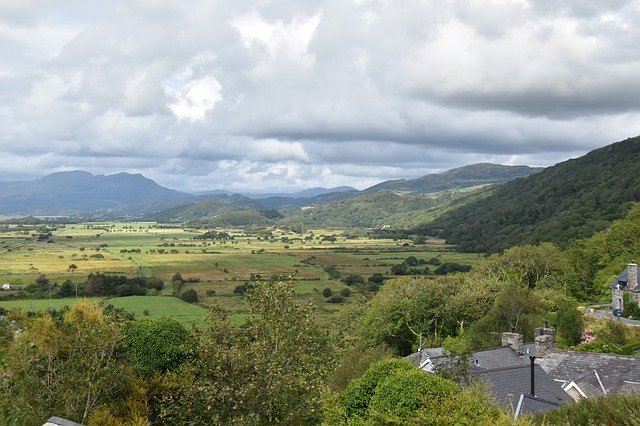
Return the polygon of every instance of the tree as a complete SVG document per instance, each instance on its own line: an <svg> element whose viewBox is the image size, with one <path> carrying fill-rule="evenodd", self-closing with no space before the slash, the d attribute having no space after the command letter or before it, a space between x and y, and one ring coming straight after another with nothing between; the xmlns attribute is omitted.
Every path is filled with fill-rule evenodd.
<svg viewBox="0 0 640 426"><path fill-rule="evenodd" d="M144 376L148 376L155 372L163 372L174 369L184 361L188 352L187 339L188 333L182 324L174 319L165 317L157 318L141 318L126 324L123 329L127 352L136 369Z"/></svg>
<svg viewBox="0 0 640 426"><path fill-rule="evenodd" d="M404 264L396 264L398 265L393 265L391 268L391 273L394 275L405 275L409 274L408 267Z"/></svg>
<svg viewBox="0 0 640 426"><path fill-rule="evenodd" d="M558 306L558 310L556 316L556 325L559 337L567 347L577 345L581 342L581 336L584 324L582 313L578 309L576 304L569 301L565 301Z"/></svg>
<svg viewBox="0 0 640 426"><path fill-rule="evenodd" d="M61 322L56 322L47 314L37 317L26 323L26 327L9 349L8 381L6 385L10 403L1 407L4 415L19 424L39 424L53 413L77 422L85 423L90 414L100 405L117 401L120 393L126 385L129 374L126 361L121 358L121 337L117 326L107 320L98 306L84 302L80 302L73 305L68 312L64 313Z"/></svg>
<svg viewBox="0 0 640 426"><path fill-rule="evenodd" d="M324 289L322 293L323 295L323 297L327 298L331 296L332 296L333 293L331 289L327 287L327 288Z"/></svg>
<svg viewBox="0 0 640 426"><path fill-rule="evenodd" d="M184 301L188 303L198 303L198 300L199 301L197 292L193 289L189 289L182 293L181 298Z"/></svg>
<svg viewBox="0 0 640 426"><path fill-rule="evenodd" d="M70 297L74 295L75 294L75 290L74 285L70 280L65 280L61 285L57 292L57 296L62 298L66 297Z"/></svg>
<svg viewBox="0 0 640 426"><path fill-rule="evenodd" d="M405 259L404 264L408 266L416 266L418 265L418 261L416 257L414 256L410 256Z"/></svg>
<svg viewBox="0 0 640 426"><path fill-rule="evenodd" d="M414 343L420 344L420 339L438 338L455 332L458 328L456 322L447 308L447 302L456 291L456 286L439 280L403 277L389 281L371 301L362 319L361 332L364 338L375 344L381 344L390 348L399 355L409 355L413 350Z"/></svg>
<svg viewBox="0 0 640 426"><path fill-rule="evenodd" d="M354 285L360 285L364 284L364 279L362 276L355 274L351 274L346 277L343 280L344 283L349 286Z"/></svg>
<svg viewBox="0 0 640 426"><path fill-rule="evenodd" d="M299 305L293 302L293 289L289 283L266 282L249 291L250 315L244 328L232 325L222 311L214 310L208 318L209 329L196 333L194 352L196 357L194 369L185 371L179 390L170 397L164 394L157 420L166 423L227 424L231 422L259 424L305 424L319 421L320 397L321 385L330 365L331 355L326 333L315 320L313 305Z"/></svg>

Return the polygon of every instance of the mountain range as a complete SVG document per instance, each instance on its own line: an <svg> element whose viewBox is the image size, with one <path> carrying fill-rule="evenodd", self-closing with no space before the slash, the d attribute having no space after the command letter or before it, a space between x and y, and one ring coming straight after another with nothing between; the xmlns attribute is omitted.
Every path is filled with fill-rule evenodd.
<svg viewBox="0 0 640 426"><path fill-rule="evenodd" d="M425 194L446 189L458 189L471 186L498 182L540 171L526 166L508 166L479 164L456 169L440 174L432 174L416 179L382 182L379 189L373 187L360 192L351 187L323 188L313 188L291 193L267 194L235 194L222 190L196 195L169 189L139 174L120 173L111 175L96 175L83 171L57 172L32 181L5 182L0 185L0 214L17 216L36 215L80 215L84 217L144 217L170 221L190 221L224 214L231 217L239 212L254 211L260 216L269 220L280 216L274 209L286 209L290 212L301 207L344 200L361 194L389 190L401 193Z"/></svg>

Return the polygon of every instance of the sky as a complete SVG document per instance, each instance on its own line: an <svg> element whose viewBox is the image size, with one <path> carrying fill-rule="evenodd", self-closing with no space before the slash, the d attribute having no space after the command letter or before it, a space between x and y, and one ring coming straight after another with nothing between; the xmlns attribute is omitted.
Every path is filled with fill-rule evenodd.
<svg viewBox="0 0 640 426"><path fill-rule="evenodd" d="M98 174L141 173L168 187L188 191L220 189L257 192L349 185L361 189L387 179L410 178L478 162L548 166L640 133L640 1L634 0L511 0L360 0L202 1L128 0L90 1L0 0L0 181L33 179L56 171L83 170Z"/></svg>

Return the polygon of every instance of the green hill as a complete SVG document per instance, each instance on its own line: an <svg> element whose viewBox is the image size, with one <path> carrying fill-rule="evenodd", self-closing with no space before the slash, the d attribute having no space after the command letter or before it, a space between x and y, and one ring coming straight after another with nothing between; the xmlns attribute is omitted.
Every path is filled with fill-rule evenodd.
<svg viewBox="0 0 640 426"><path fill-rule="evenodd" d="M359 194L350 198L323 204L316 204L285 211L286 216L281 223L293 226L301 226L307 228L319 227L340 228L375 228L388 227L396 229L413 227L420 223L434 218L450 205L477 198L486 191L477 187L460 190L451 190L425 195L411 195L399 194L385 190L369 193Z"/></svg>
<svg viewBox="0 0 640 426"><path fill-rule="evenodd" d="M514 245L549 241L564 246L577 239L587 237L608 227L613 220L623 217L634 201L640 200L640 136L595 150L579 158L565 161L536 174L509 182L494 189L490 196L466 204L456 209L448 211L432 222L416 229L421 232L446 238L448 243L458 245L459 249L467 251L499 251Z"/></svg>
<svg viewBox="0 0 640 426"><path fill-rule="evenodd" d="M385 181L366 189L365 192L373 192L383 190L416 194L425 194L443 191L451 189L459 189L494 183L501 183L540 172L544 168L534 168L527 166L514 166L486 163L478 163L457 168L436 174L430 174L414 179L402 179Z"/></svg>
<svg viewBox="0 0 640 426"><path fill-rule="evenodd" d="M210 227L233 226L262 225L270 223L271 212L265 212L259 211L253 201L246 197L238 195L229 196L225 195L220 195L213 199L179 205L148 215L145 219L167 223L182 223L188 226Z"/></svg>

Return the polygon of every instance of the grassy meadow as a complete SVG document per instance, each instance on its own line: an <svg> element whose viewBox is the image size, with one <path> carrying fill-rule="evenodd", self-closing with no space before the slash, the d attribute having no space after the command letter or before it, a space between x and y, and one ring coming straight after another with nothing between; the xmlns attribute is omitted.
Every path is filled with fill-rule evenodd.
<svg viewBox="0 0 640 426"><path fill-rule="evenodd" d="M166 282L160 296L135 296L109 299L109 303L140 315L147 309L150 316L167 315L177 318L186 324L200 324L208 306L221 306L235 322L242 322L247 314L247 304L243 295L234 293L235 288L252 280L256 283L272 278L292 281L298 300L315 302L323 315L340 309L340 305L326 303L321 291L328 286L335 294L347 286L340 280L353 273L366 278L377 272L391 278L391 266L402 263L409 255L427 261L435 256L442 262L473 264L482 258L480 254L457 253L440 240L428 240L425 244L415 245L409 240L375 239L350 236L339 230L311 230L301 233L277 229L255 232L236 229L216 230L231 235L233 240L193 239L206 231L151 223L92 222L64 226L53 230L48 238L38 238L39 233L16 225L0 232L0 283L10 283L12 290L0 293L4 299L31 284L42 274L58 284L68 279L81 286L89 272L97 272L130 276L156 276ZM9 309L16 307L37 310L62 307L74 299L0 300L0 306ZM199 295L199 306L186 304L173 296L172 276L178 271L185 281L181 291L193 288ZM346 303L365 300L369 296L351 289L353 294L346 298ZM331 267L341 275L327 273Z"/></svg>

